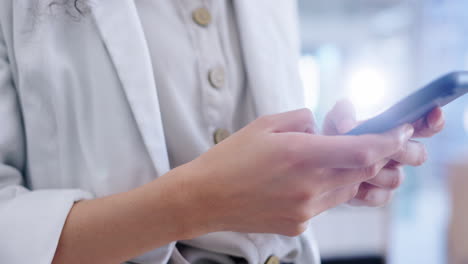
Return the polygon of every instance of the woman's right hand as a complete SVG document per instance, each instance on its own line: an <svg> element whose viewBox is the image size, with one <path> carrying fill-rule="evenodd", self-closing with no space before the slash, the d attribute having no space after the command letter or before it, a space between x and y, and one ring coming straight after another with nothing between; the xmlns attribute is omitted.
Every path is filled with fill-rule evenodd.
<svg viewBox="0 0 468 264"><path fill-rule="evenodd" d="M119 263L174 241L190 239L208 233L220 231L234 231L248 233L271 233L294 236L304 231L310 218L330 208L354 198L360 184L374 177L387 162L389 158L400 150L413 133L411 125L401 127L384 134L356 136L323 136L314 134L314 122L310 110L299 110L281 114L263 117L250 124L193 161L170 171L156 180L133 190L90 200L84 200L74 204L66 219L54 258L54 263Z"/></svg>
<svg viewBox="0 0 468 264"><path fill-rule="evenodd" d="M261 117L193 161L175 170L181 172L172 174L173 179L178 179L178 190L190 199L192 211L189 221L197 226L197 230L203 233L219 231L233 231L251 233L273 233L291 236L299 235L306 229L308 220L326 210L348 201L356 195L360 184L374 177L386 164L391 156L400 151L415 131L411 125L404 125L386 133L360 136L323 136L314 133L315 124L312 113L305 109L274 115Z"/></svg>

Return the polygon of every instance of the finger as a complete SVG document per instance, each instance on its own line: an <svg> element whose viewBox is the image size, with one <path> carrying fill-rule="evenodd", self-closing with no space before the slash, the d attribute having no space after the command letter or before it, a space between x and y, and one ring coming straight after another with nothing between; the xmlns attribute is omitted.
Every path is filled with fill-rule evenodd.
<svg viewBox="0 0 468 264"><path fill-rule="evenodd" d="M404 145L404 146L402 150L391 156L391 159L402 164L413 166L419 166L423 164L427 159L427 152L425 146L421 143L416 141L410 140Z"/></svg>
<svg viewBox="0 0 468 264"><path fill-rule="evenodd" d="M360 186L356 196L347 203L354 206L360 206L379 207L387 205L393 196L393 191L385 189L380 188L367 183L360 184Z"/></svg>
<svg viewBox="0 0 468 264"><path fill-rule="evenodd" d="M315 120L312 112L308 108L301 109L278 114L261 117L259 120L261 124L274 132L278 133L287 132L294 132L315 133L316 129Z"/></svg>
<svg viewBox="0 0 468 264"><path fill-rule="evenodd" d="M360 184L364 182L368 181L376 177L387 164L389 160L384 159L371 166L363 168L351 169L339 169L331 170L332 175L325 175L323 181L323 186L325 186L325 190L331 190L351 185Z"/></svg>
<svg viewBox="0 0 468 264"><path fill-rule="evenodd" d="M445 121L443 113L440 107L437 107L432 110L424 117L413 123L415 130L415 134L412 136L416 138L427 137L431 137L440 132L443 128L445 124Z"/></svg>
<svg viewBox="0 0 468 264"><path fill-rule="evenodd" d="M367 181L367 183L383 189L389 190L393 190L397 188L403 183L405 176L402 169L400 168L384 168L374 177Z"/></svg>
<svg viewBox="0 0 468 264"><path fill-rule="evenodd" d="M289 148L293 154L302 159L301 163L309 164L316 167L329 168L362 168L371 166L377 162L394 154L401 149L408 139L412 136L413 130L412 125L404 125L382 134L372 134L357 136L328 136L312 135L297 133L285 134L286 138L284 144L288 144Z"/></svg>
<svg viewBox="0 0 468 264"><path fill-rule="evenodd" d="M390 161L386 164L384 168L393 169L398 168L400 168L404 165L398 162L393 160L388 160Z"/></svg>
<svg viewBox="0 0 468 264"><path fill-rule="evenodd" d="M342 187L326 193L321 196L319 200L319 201L321 205L320 211L324 211L335 207L339 205L347 202L354 198L357 194L359 190L360 184L356 184L350 186Z"/></svg>
<svg viewBox="0 0 468 264"><path fill-rule="evenodd" d="M356 126L356 120L355 109L352 103L348 100L342 100L337 102L330 112L326 116L323 126L323 133L326 135L334 135L343 134L350 130Z"/></svg>

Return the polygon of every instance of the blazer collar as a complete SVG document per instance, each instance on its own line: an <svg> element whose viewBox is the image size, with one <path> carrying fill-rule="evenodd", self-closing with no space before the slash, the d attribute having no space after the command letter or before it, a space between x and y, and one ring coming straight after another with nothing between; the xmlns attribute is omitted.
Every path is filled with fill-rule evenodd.
<svg viewBox="0 0 468 264"><path fill-rule="evenodd" d="M99 31L121 82L141 135L154 164L158 175L162 175L170 169L168 159L167 151L161 117L157 92L152 70L152 66L147 45L136 7L133 0L101 0L93 2L93 15Z"/></svg>
<svg viewBox="0 0 468 264"><path fill-rule="evenodd" d="M298 46L295 1L284 1L272 3L268 0L235 0L234 4L248 83L255 101L257 114L262 115L286 111L303 105L303 96L297 68ZM170 170L156 86L154 81L152 65L142 26L133 0L100 0L93 3L93 15L104 43L114 64L145 144L160 176ZM284 96L286 90L289 96Z"/></svg>

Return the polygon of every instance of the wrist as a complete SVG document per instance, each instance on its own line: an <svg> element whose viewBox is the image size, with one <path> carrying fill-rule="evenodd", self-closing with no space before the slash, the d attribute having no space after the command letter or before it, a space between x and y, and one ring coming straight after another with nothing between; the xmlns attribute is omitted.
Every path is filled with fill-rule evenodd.
<svg viewBox="0 0 468 264"><path fill-rule="evenodd" d="M164 211L169 212L169 218L177 232L178 236L177 240L185 240L200 236L209 233L219 231L222 229L216 216L217 214L212 202L213 198L209 198L210 195L206 184L196 179L201 179L204 177L199 177L200 170L195 169L190 163L174 169L152 183L156 186L151 191L156 194L154 197L154 203L163 203Z"/></svg>

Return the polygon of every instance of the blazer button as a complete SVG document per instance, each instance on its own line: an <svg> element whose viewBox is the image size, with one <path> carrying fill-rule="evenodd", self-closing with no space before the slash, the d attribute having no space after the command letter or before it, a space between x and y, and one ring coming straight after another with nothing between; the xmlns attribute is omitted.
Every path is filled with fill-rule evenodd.
<svg viewBox="0 0 468 264"><path fill-rule="evenodd" d="M225 129L217 129L214 133L214 143L217 144L229 137L230 135L229 131L228 131Z"/></svg>
<svg viewBox="0 0 468 264"><path fill-rule="evenodd" d="M192 19L193 17L194 22L201 26L205 27L209 25L211 23L212 19L211 15L208 9L202 7L194 10L192 14Z"/></svg>
<svg viewBox="0 0 468 264"><path fill-rule="evenodd" d="M265 264L280 264L280 259L276 256L273 255L271 256L266 260Z"/></svg>
<svg viewBox="0 0 468 264"><path fill-rule="evenodd" d="M208 76L211 86L218 89L223 87L225 82L225 75L224 68L222 67L216 67L209 72L209 76Z"/></svg>

